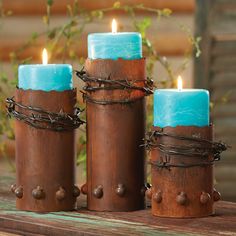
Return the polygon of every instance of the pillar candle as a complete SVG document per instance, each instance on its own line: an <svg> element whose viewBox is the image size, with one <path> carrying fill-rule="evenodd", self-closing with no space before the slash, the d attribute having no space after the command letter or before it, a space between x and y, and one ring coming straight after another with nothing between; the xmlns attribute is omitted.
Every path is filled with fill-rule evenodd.
<svg viewBox="0 0 236 236"><path fill-rule="evenodd" d="M45 59L43 64L20 65L18 69L18 87L25 90L31 89L34 90L51 91L53 90L58 91L71 90L73 87L72 70L72 66L68 64L47 64L47 59L45 62ZM45 56L45 52L44 50L44 54Z"/></svg>
<svg viewBox="0 0 236 236"><path fill-rule="evenodd" d="M140 33L136 32L117 32L116 27L117 29L116 23L113 19L112 28L112 33L97 33L89 34L88 39L88 59L111 59L115 60L119 58L131 60L138 59L142 58L142 39Z"/></svg>
<svg viewBox="0 0 236 236"><path fill-rule="evenodd" d="M182 126L199 126L197 127L209 126L209 91L202 89L157 89L154 93L154 126L163 127L161 128L169 126L171 127Z"/></svg>

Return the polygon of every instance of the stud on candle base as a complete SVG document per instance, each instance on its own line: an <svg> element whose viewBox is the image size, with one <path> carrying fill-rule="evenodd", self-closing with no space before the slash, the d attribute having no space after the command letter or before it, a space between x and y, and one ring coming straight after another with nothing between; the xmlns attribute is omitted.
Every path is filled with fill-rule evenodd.
<svg viewBox="0 0 236 236"><path fill-rule="evenodd" d="M76 99L76 90L58 91L54 91L46 92L38 90L28 90L16 89L14 105L12 99L8 99L8 112L17 119L15 124L16 144L16 185L10 187L17 197L16 202L17 209L30 211L41 212L61 211L74 209L76 198L78 194L75 195L74 188L75 174L74 170L75 144L75 133L74 129L83 123L76 115L74 118ZM68 121L67 114L72 118L71 122Z"/></svg>
<svg viewBox="0 0 236 236"><path fill-rule="evenodd" d="M219 160L221 151L226 150L226 145L222 143L218 143L212 142L213 138L212 133L212 126L201 127L191 126L179 126L175 127L164 127L166 128L155 127L146 141L146 147L151 150L151 167L152 186L145 195L152 198L152 214L156 216L166 217L183 218L201 217L211 215L214 213L213 205L216 194L213 188L213 167L214 161Z"/></svg>

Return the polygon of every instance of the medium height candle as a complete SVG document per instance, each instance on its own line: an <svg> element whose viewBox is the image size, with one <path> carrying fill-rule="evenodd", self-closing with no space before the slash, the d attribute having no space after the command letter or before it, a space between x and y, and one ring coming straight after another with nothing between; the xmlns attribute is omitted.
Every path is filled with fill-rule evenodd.
<svg viewBox="0 0 236 236"><path fill-rule="evenodd" d="M182 81L180 77L178 80L178 89L157 89L154 93L154 126L163 127L161 128L169 126L171 127L182 126L199 126L197 127L209 126L209 91L202 89L182 89Z"/></svg>
<svg viewBox="0 0 236 236"><path fill-rule="evenodd" d="M136 32L117 32L117 27L116 22L113 18L112 25L112 33L97 33L89 34L88 39L88 59L111 59L115 60L119 58L132 60L134 59L138 59L142 58L142 39L140 33Z"/></svg>
<svg viewBox="0 0 236 236"><path fill-rule="evenodd" d="M60 91L70 90L73 88L72 71L72 66L68 64L47 64L47 52L45 48L43 51L43 64L27 65L20 65L18 71L18 87L25 90L32 89L32 90L53 91L51 90Z"/></svg>

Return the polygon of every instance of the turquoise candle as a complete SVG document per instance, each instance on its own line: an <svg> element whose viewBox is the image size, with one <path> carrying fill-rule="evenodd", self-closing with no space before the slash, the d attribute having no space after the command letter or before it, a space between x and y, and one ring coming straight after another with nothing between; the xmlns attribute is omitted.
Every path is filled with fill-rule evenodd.
<svg viewBox="0 0 236 236"><path fill-rule="evenodd" d="M133 32L127 33L129 32L123 33L94 33L89 35L88 38L88 57L91 59L111 59L115 60L119 58L130 60L134 59L138 59L142 58L142 41L141 36L139 33Z"/></svg>
<svg viewBox="0 0 236 236"><path fill-rule="evenodd" d="M182 90L174 89L159 89L154 92L154 126L163 127L161 128L168 126L172 127L181 126L199 126L197 127L209 126L209 93L207 90L199 89L180 89Z"/></svg>
<svg viewBox="0 0 236 236"><path fill-rule="evenodd" d="M48 64L48 59L47 50L43 48L42 59L43 64L29 65L20 65L18 69L18 87L25 90L31 89L34 90L51 91L53 90L58 91L71 90L73 87L72 66L68 64Z"/></svg>
<svg viewBox="0 0 236 236"><path fill-rule="evenodd" d="M58 91L71 90L73 87L72 70L72 66L68 64L38 64L34 65L20 65L18 69L18 87L25 90L31 89L34 90L53 91L52 90Z"/></svg>
<svg viewBox="0 0 236 236"><path fill-rule="evenodd" d="M88 59L111 59L115 60L119 58L129 60L138 59L142 58L142 41L141 34L136 32L117 32L117 24L114 18L112 24L112 33L97 33L89 34L88 39Z"/></svg>

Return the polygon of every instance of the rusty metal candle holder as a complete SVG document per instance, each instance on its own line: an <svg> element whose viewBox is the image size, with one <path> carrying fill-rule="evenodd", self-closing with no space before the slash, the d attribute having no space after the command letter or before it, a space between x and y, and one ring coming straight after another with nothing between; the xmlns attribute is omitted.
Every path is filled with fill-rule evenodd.
<svg viewBox="0 0 236 236"><path fill-rule="evenodd" d="M145 144L147 149L151 151L151 158L150 163L152 167L151 173L152 181L152 187L146 191L146 195L152 200L152 214L156 216L167 217L185 218L194 217L201 217L211 215L214 213L213 205L214 201L220 200L220 193L213 188L213 166L214 162L220 159L220 153L227 148L225 144L213 142L212 127L176 126L178 127L164 127L166 128L153 127L153 131L149 133Z"/></svg>
<svg viewBox="0 0 236 236"><path fill-rule="evenodd" d="M86 102L87 114L87 184L82 187L82 192L87 194L87 199L88 209L99 211L130 211L144 208L144 168L145 148L140 146L145 135L145 100L144 96L152 93L151 88L151 81L145 79L145 59L131 60L125 60L121 59L115 60L93 60L87 59L85 66L85 71L78 71L76 75L86 83L84 90L84 98Z"/></svg>
<svg viewBox="0 0 236 236"><path fill-rule="evenodd" d="M74 209L76 198L81 191L74 184L75 133L74 129L80 126L84 122L79 118L80 110L75 108L76 98L76 89L59 92L55 91L46 92L37 90L28 90L16 89L15 98L8 98L6 102L8 114L16 119L15 125L16 145L16 184L10 188L16 197L16 205L17 209L39 212L44 212L68 210Z"/></svg>

